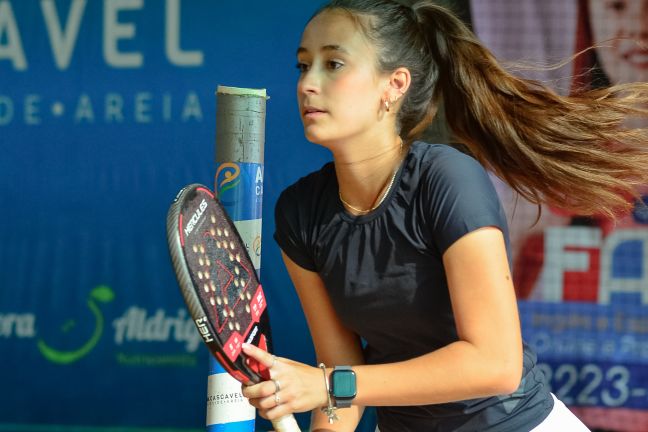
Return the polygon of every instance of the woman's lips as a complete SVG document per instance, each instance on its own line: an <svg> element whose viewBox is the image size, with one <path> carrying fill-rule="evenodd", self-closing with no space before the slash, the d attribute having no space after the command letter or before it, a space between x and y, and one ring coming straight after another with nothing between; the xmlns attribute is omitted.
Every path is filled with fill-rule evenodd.
<svg viewBox="0 0 648 432"><path fill-rule="evenodd" d="M326 114L326 111L318 108L310 107L308 107L304 109L304 118L306 118L313 119L318 118Z"/></svg>

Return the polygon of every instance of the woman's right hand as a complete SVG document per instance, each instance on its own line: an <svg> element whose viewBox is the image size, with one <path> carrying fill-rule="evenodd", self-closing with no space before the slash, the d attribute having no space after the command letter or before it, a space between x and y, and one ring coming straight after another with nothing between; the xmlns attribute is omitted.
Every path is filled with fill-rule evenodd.
<svg viewBox="0 0 648 432"><path fill-rule="evenodd" d="M288 359L274 356L253 345L243 344L243 353L269 368L270 380L242 388L243 394L258 411L262 417L272 421L290 414L311 411L326 405L328 400L323 373L321 369Z"/></svg>

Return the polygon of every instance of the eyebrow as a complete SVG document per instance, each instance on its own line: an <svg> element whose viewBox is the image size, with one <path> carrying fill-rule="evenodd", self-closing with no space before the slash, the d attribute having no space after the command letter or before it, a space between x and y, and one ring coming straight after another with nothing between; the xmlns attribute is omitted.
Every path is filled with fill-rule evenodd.
<svg viewBox="0 0 648 432"><path fill-rule="evenodd" d="M321 51L331 51L340 52L348 55L348 51L344 48L339 45L335 45L331 44L332 45L325 45L321 47ZM296 54L299 55L299 54L308 52L307 48L302 47L298 47Z"/></svg>

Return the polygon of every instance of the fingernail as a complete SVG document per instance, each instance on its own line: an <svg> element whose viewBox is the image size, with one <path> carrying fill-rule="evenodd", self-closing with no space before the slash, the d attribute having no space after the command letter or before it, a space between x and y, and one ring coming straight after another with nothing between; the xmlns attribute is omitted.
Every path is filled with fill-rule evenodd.
<svg viewBox="0 0 648 432"><path fill-rule="evenodd" d="M250 348L250 344L248 343L243 343L242 345L242 349L248 349Z"/></svg>

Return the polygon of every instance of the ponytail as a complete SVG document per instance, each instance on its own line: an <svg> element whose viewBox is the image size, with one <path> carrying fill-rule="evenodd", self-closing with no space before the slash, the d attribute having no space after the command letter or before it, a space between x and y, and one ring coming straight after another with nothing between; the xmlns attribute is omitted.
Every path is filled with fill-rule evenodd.
<svg viewBox="0 0 648 432"><path fill-rule="evenodd" d="M449 11L426 0L418 1L411 8L391 0L333 0L321 10L336 9L347 11L361 27L378 51L378 70L388 73L401 66L408 68L412 77L411 85L404 97L397 118L400 135L407 144L420 137L435 116L440 102L444 105L446 121L456 141L467 148L480 163L500 177L524 198L539 205L543 203L582 215L603 214L610 216L631 209L633 205L627 198L638 196L636 187L648 184L648 135L645 129L625 129L622 124L630 116L648 117L648 83L618 85L604 89L586 90L570 96L561 96L538 82L515 77L504 69L468 28Z"/></svg>
<svg viewBox="0 0 648 432"><path fill-rule="evenodd" d="M648 116L648 83L626 84L598 90L587 90L569 97L563 97L537 82L516 77L504 70L493 56L460 20L444 9L426 2L418 2L414 7L421 30L439 70L435 97L443 100L448 126L458 141L466 146L477 159L526 199L537 204L544 203L585 215L602 214L609 216L631 209L634 204L627 199L637 195L637 186L648 184L648 136L645 130L627 130L622 125L629 115Z"/></svg>

